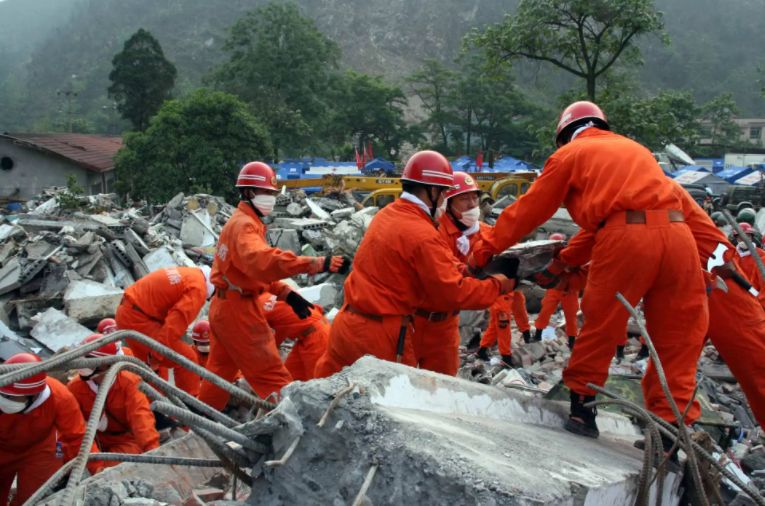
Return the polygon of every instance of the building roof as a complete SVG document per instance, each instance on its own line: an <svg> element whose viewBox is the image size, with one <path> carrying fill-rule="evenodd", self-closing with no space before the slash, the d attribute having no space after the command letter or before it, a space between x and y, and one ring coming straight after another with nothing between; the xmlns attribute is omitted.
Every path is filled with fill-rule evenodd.
<svg viewBox="0 0 765 506"><path fill-rule="evenodd" d="M114 169L114 156L123 146L121 136L108 136L85 134L70 134L66 133L48 134L26 134L4 133L0 138L10 139L14 144L26 147L65 158L82 167L95 172L104 172Z"/></svg>

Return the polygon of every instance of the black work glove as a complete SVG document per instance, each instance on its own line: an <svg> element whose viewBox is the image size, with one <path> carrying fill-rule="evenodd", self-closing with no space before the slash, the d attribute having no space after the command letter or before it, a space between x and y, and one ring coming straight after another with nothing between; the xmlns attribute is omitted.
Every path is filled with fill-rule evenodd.
<svg viewBox="0 0 765 506"><path fill-rule="evenodd" d="M315 306L302 297L300 294L294 291L290 291L287 295L285 301L293 310L296 315L302 320L310 316L310 309L313 309Z"/></svg>
<svg viewBox="0 0 765 506"><path fill-rule="evenodd" d="M329 256L325 257L323 267L321 272L330 272L342 274L346 274L349 270L352 261L348 256L342 255L344 256Z"/></svg>

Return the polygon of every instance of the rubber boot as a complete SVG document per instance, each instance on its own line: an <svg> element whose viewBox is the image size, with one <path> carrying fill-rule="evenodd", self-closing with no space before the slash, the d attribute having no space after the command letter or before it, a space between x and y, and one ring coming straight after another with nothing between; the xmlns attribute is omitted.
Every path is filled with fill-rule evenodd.
<svg viewBox="0 0 765 506"><path fill-rule="evenodd" d="M512 355L501 355L502 362L501 364L503 369L512 369L514 368L512 364Z"/></svg>
<svg viewBox="0 0 765 506"><path fill-rule="evenodd" d="M637 356L637 360L649 358L650 354L649 348L646 344L642 344L641 350L639 352Z"/></svg>
<svg viewBox="0 0 765 506"><path fill-rule="evenodd" d="M538 342L542 340L542 334L543 330L539 329L536 329L533 339L534 342Z"/></svg>
<svg viewBox="0 0 765 506"><path fill-rule="evenodd" d="M575 342L577 337L578 336L568 336L568 345L570 350L573 351Z"/></svg>
<svg viewBox="0 0 765 506"><path fill-rule="evenodd" d="M482 347L481 346L475 354L477 358L486 362L490 360L488 353L488 348Z"/></svg>
<svg viewBox="0 0 765 506"><path fill-rule="evenodd" d="M625 346L623 345L618 345L617 348L616 352L616 356L617 360L621 362L625 357Z"/></svg>
<svg viewBox="0 0 765 506"><path fill-rule="evenodd" d="M565 426L566 430L575 434L588 437L595 438L599 438L599 432L596 421L597 411L596 407L586 408L584 404L595 401L595 396L586 396L578 394L572 391L570 394L571 404L571 412Z"/></svg>
<svg viewBox="0 0 765 506"><path fill-rule="evenodd" d="M527 344L530 343L531 339L531 335L530 330L527 330L522 333L524 342Z"/></svg>

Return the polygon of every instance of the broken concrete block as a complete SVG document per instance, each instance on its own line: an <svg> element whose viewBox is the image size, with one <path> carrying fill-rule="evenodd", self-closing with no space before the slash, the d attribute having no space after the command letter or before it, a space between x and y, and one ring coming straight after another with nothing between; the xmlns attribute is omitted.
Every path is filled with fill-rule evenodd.
<svg viewBox="0 0 765 506"><path fill-rule="evenodd" d="M326 310L328 310L332 307L339 292L339 286L334 284L326 283L325 283L297 290L303 298L314 304L321 306Z"/></svg>
<svg viewBox="0 0 765 506"><path fill-rule="evenodd" d="M182 192L173 197L166 205L166 209L176 209L181 207L185 196Z"/></svg>
<svg viewBox="0 0 765 506"><path fill-rule="evenodd" d="M266 238L267 242L270 246L278 248L284 251L291 251L298 255L302 254L302 248L299 239L298 231L290 229L269 228L266 233Z"/></svg>
<svg viewBox="0 0 765 506"><path fill-rule="evenodd" d="M123 290L111 287L89 280L73 281L67 289L64 295L64 303L66 314L79 322L91 323L100 321L101 319L114 316L123 294Z"/></svg>
<svg viewBox="0 0 765 506"><path fill-rule="evenodd" d="M344 209L339 209L331 213L331 219L338 223L344 220L348 219L353 215L355 211L353 207L349 207Z"/></svg>
<svg viewBox="0 0 765 506"><path fill-rule="evenodd" d="M5 264L6 261L16 253L17 249L16 244L12 241L8 241L0 246L0 266Z"/></svg>
<svg viewBox="0 0 765 506"><path fill-rule="evenodd" d="M190 497L184 501L183 506L206 506L204 501L202 501L192 490L192 493Z"/></svg>
<svg viewBox="0 0 765 506"><path fill-rule="evenodd" d="M301 236L305 239L311 244L315 246L322 247L323 245L323 239L324 235L320 231L314 230L305 230L301 232Z"/></svg>
<svg viewBox="0 0 765 506"><path fill-rule="evenodd" d="M286 207L286 213L294 217L298 217L302 216L305 212L304 208L300 204L294 203L289 203Z"/></svg>
<svg viewBox="0 0 765 506"><path fill-rule="evenodd" d="M162 268L176 266L183 267L194 267L197 265L179 248L173 248L169 246L163 246L154 250L144 257L143 262L150 273Z"/></svg>
<svg viewBox="0 0 765 506"><path fill-rule="evenodd" d="M18 257L17 257L5 263L7 264L0 270L0 295L1 295L14 290L21 286L20 277L21 279L22 269Z"/></svg>
<svg viewBox="0 0 765 506"><path fill-rule="evenodd" d="M223 499L225 494L223 490L215 488L209 487L208 488L196 489L193 490L193 494L197 494L195 495L205 503L217 500Z"/></svg>
<svg viewBox="0 0 765 506"><path fill-rule="evenodd" d="M31 331L30 335L54 353L65 346L71 346L80 342L87 337L92 334L92 331L81 325L75 320L67 316L62 312L54 308L49 308L47 311L35 317L36 321L35 325Z"/></svg>
<svg viewBox="0 0 765 506"><path fill-rule="evenodd" d="M85 277L89 275L99 261L103 258L103 254L99 251L93 253L95 254L84 256L86 255L81 255L79 260L79 264L76 270L80 276Z"/></svg>
<svg viewBox="0 0 765 506"><path fill-rule="evenodd" d="M325 235L339 241L339 247L344 251L351 253L355 253L363 237L363 231L358 226L352 225L350 220L347 220L340 223L331 231L325 231Z"/></svg>
<svg viewBox="0 0 765 506"><path fill-rule="evenodd" d="M330 224L328 221L313 219L302 219L282 218L278 218L273 222L276 227L287 229L306 230L312 229L317 230L325 228Z"/></svg>
<svg viewBox="0 0 765 506"><path fill-rule="evenodd" d="M217 238L212 231L213 220L205 208L200 210L188 212L184 217L182 222L180 239L185 244L204 247L209 246L215 246Z"/></svg>
<svg viewBox="0 0 765 506"><path fill-rule="evenodd" d="M373 215L365 214L359 212L354 214L351 218L351 222L355 225L366 231L369 227L373 218Z"/></svg>
<svg viewBox="0 0 765 506"><path fill-rule="evenodd" d="M39 241L27 243L24 248L27 255L27 257L30 261L45 258L47 254L53 251L57 247L43 240L37 240Z"/></svg>
<svg viewBox="0 0 765 506"><path fill-rule="evenodd" d="M330 220L330 215L328 212L321 208L321 206L314 202L310 198L305 200L306 205L310 208L312 215L321 220Z"/></svg>
<svg viewBox="0 0 765 506"><path fill-rule="evenodd" d="M143 256L149 253L150 251L149 247L148 247L137 233L131 229L127 229L124 233L124 238L128 243L132 244L138 254Z"/></svg>

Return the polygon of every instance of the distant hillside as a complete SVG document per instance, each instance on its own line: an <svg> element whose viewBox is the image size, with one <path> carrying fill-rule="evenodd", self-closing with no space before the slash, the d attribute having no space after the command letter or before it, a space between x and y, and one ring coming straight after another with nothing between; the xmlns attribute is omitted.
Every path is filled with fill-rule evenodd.
<svg viewBox="0 0 765 506"><path fill-rule="evenodd" d="M139 28L149 29L160 41L166 54L179 70L178 94L199 85L206 72L225 57L221 50L226 28L244 13L266 2L263 0L6 0L0 3L0 130L44 130L63 119L67 110L56 90L73 90L80 93L74 104L75 117L95 118L96 126L108 124L110 111L106 91L112 56L121 49L124 41ZM383 73L392 81L415 70L427 56L450 61L458 52L462 36L472 27L501 20L505 12L511 12L517 0L295 0L326 34L338 42L343 50L345 65L364 72ZM732 91L748 115L765 115L765 102L758 93L756 67L765 65L761 49L765 44L765 32L757 27L765 10L765 0L657 0L660 9L664 10L673 45L665 49L656 39L644 41L646 66L640 73L647 89L693 88L702 99L726 90ZM30 15L32 9L45 15ZM40 25L30 30L30 23Z"/></svg>

